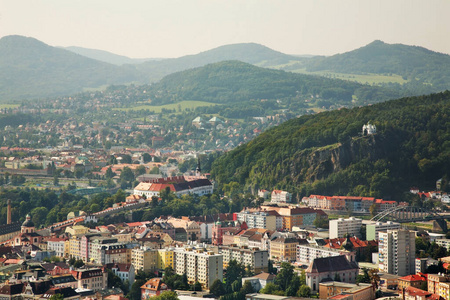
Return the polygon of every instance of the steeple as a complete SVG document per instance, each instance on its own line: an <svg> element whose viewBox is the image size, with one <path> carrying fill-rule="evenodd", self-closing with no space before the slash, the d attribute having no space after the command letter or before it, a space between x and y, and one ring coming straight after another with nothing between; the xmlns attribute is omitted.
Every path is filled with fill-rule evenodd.
<svg viewBox="0 0 450 300"><path fill-rule="evenodd" d="M201 176L201 168L200 163L200 159L198 156L198 159L196 171L196 175L197 177Z"/></svg>

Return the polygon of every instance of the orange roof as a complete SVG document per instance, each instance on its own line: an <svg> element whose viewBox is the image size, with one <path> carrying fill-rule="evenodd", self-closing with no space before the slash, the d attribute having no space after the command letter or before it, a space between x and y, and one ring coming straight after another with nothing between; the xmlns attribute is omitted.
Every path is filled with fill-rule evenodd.
<svg viewBox="0 0 450 300"><path fill-rule="evenodd" d="M398 278L399 280L408 281L425 281L427 280L426 277L418 275L409 275L402 277Z"/></svg>

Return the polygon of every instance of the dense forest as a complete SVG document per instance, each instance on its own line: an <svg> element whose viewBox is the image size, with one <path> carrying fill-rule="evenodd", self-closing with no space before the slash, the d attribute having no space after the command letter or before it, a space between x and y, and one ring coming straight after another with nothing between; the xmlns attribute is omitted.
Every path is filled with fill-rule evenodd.
<svg viewBox="0 0 450 300"><path fill-rule="evenodd" d="M282 188L294 193L299 199L311 193L371 196L397 199L413 185L423 189L434 189L436 180L440 178L447 184L450 176L450 91L442 93L394 100L365 107L331 111L290 120L279 126L265 132L250 142L227 153L213 163L211 174L221 188L237 183L247 190ZM362 137L362 126L369 122L377 126L377 134Z"/></svg>

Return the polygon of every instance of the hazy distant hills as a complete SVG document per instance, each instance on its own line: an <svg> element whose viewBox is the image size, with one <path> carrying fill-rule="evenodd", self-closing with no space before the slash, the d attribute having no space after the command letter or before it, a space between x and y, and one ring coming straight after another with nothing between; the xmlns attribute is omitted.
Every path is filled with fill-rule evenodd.
<svg viewBox="0 0 450 300"><path fill-rule="evenodd" d="M246 62L263 64L271 62L276 63L282 63L297 58L274 51L266 47L256 44L241 44L224 46L197 54L174 59L169 59L150 61L140 64L126 64L118 66L111 62L126 62L127 59L113 54L108 56L106 52L78 48L71 51L47 45L33 38L18 36L8 36L0 39L0 102L7 102L19 99L30 99L75 93L87 88L98 88L106 85L135 83L140 84L155 82L172 73L220 61L234 59ZM106 63L92 58L93 57L104 60L108 60L112 63ZM76 51L90 57L71 52Z"/></svg>
<svg viewBox="0 0 450 300"><path fill-rule="evenodd" d="M194 55L190 55L172 59L166 59L159 61L150 61L137 66L138 69L148 75L148 82L157 81L169 74L218 62L230 60L236 60L264 67L268 67L287 63L291 61L299 61L305 59L278 52L259 44L251 43L242 43L223 46Z"/></svg>
<svg viewBox="0 0 450 300"><path fill-rule="evenodd" d="M441 93L389 101L359 108L335 110L313 115L305 115L288 121L263 133L251 141L225 154L215 161L211 170L212 177L220 187L231 182L236 182L250 190L266 189L270 190L275 188L287 190L300 197L311 194L369 196L398 199L404 199L403 193L413 186L418 186L421 190L433 189L437 179L442 178L447 182L450 177L450 114L450 91ZM369 123L376 125L377 134L368 136L362 136L362 125Z"/></svg>
<svg viewBox="0 0 450 300"><path fill-rule="evenodd" d="M83 56L104 62L116 65L133 64L139 64L147 61L156 60L160 60L162 59L150 58L130 58L126 56L119 55L106 51L86 48L73 46L68 47L60 47L62 48Z"/></svg>
<svg viewBox="0 0 450 300"><path fill-rule="evenodd" d="M32 99L60 95L68 95L82 91L87 88L97 88L113 84L145 84L157 82L170 74L223 61L239 61L267 68L283 68L283 66L300 66L309 71L318 71L329 70L333 72L345 72L351 74L374 73L380 74L389 73L398 74L408 79L408 83L401 85L385 85L391 88L402 90L402 95L423 94L450 88L450 56L433 52L423 48L401 45L391 45L376 41L362 48L346 53L329 57L299 57L285 54L254 43L235 44L223 46L197 54L171 59L152 60L141 63L129 58L98 50L70 47L71 51L47 45L35 39L21 36L8 36L0 39L0 102L9 102L19 99ZM185 79L179 77L191 73L183 73L166 80L166 84L176 78L181 82ZM382 98L376 95L365 95L363 99L384 98L385 92ZM190 79L191 88L184 85L185 89L193 89L198 83L194 82ZM222 79L230 84L240 84L231 80ZM367 89L367 93L374 93L377 89ZM261 93L269 87L260 87ZM341 93L342 91L335 90L331 93ZM334 84L331 84L330 90L334 89ZM278 91L269 91L272 95ZM321 89L326 87L320 83ZM316 94L323 91L315 90ZM220 86L216 93L220 93ZM274 87L274 83L268 86Z"/></svg>
<svg viewBox="0 0 450 300"><path fill-rule="evenodd" d="M450 89L450 55L434 52L422 47L399 44L388 44L378 40L360 48L349 52L328 57L314 57L304 62L308 71L331 71L340 73L355 74L364 74L368 73L377 74L397 74L410 81L417 81L415 83L432 84L434 90Z"/></svg>
<svg viewBox="0 0 450 300"><path fill-rule="evenodd" d="M105 63L82 56L69 51L50 46L32 38L20 36L8 36L0 39L0 99L3 103L13 99L30 98L36 98L80 92L85 88L95 88L99 86L129 82L135 80L137 73L135 69L126 66L120 67Z"/></svg>

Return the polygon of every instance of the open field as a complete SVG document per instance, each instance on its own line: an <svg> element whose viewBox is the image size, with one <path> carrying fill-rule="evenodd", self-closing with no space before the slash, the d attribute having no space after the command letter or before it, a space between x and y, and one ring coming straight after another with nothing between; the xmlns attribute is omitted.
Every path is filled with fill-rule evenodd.
<svg viewBox="0 0 450 300"><path fill-rule="evenodd" d="M0 104L0 109L15 108L21 106L18 104Z"/></svg>
<svg viewBox="0 0 450 300"><path fill-rule="evenodd" d="M212 106L217 105L221 105L219 104L201 101L182 101L182 102L164 105L158 106L154 106L146 104L141 105L127 108L117 108L114 110L127 111L148 110L154 113L161 113L163 109L171 110L175 110L177 112L181 112L186 110L187 109L194 109L198 107Z"/></svg>
<svg viewBox="0 0 450 300"><path fill-rule="evenodd" d="M402 84L407 82L407 80L404 80L401 76L393 74L391 75L369 74L354 74L336 73L328 71L324 71L310 72L306 71L306 69L300 69L292 71L294 72L311 75L316 75L334 79L339 79L353 81L364 84L368 84L375 85L383 83L389 83L389 82Z"/></svg>

